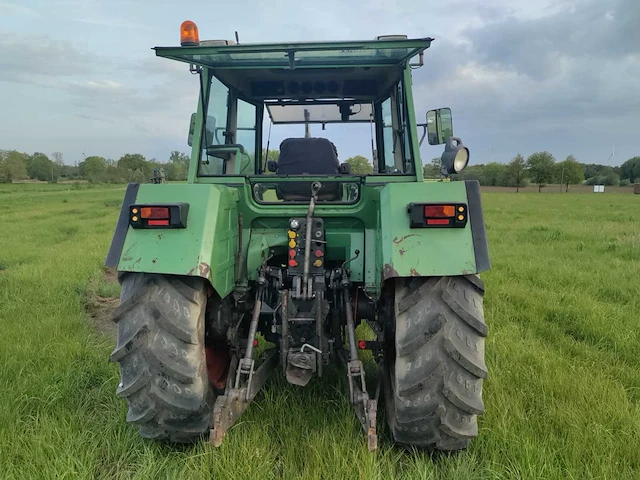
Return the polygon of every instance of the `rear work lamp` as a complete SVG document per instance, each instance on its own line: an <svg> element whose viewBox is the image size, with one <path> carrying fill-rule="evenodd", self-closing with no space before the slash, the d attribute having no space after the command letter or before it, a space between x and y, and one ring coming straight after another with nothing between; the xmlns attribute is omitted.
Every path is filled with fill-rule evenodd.
<svg viewBox="0 0 640 480"><path fill-rule="evenodd" d="M429 204L421 203L410 203L407 207L410 220L410 228L463 228L467 225L468 212L468 208L466 204L456 203Z"/></svg>
<svg viewBox="0 0 640 480"><path fill-rule="evenodd" d="M129 224L134 228L186 228L189 206L187 203L177 203L175 204L138 204L130 205L129 210Z"/></svg>

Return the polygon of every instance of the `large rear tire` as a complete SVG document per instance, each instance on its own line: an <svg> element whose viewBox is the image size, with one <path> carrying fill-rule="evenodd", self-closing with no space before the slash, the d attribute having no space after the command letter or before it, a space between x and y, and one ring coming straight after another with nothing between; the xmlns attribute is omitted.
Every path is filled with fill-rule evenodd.
<svg viewBox="0 0 640 480"><path fill-rule="evenodd" d="M477 416L483 412L482 389L483 379L487 377L487 368L484 361L484 339L488 333L483 314L484 285L477 276L458 276L454 277L406 278L394 279L390 293L389 315L393 330L387 352L386 398L388 423L396 443L439 450L462 450L478 433Z"/></svg>
<svg viewBox="0 0 640 480"><path fill-rule="evenodd" d="M185 443L197 440L210 429L214 396L208 380L205 350L205 332L206 284L202 278L139 273L122 273L120 279L121 289L121 303L112 316L118 327L117 345L111 356L111 361L119 363L121 378L116 394L128 400L127 421L139 425L141 437Z"/></svg>

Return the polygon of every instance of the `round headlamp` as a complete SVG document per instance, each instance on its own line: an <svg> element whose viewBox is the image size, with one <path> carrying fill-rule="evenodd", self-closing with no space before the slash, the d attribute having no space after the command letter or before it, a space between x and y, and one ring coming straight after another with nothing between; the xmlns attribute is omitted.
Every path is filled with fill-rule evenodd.
<svg viewBox="0 0 640 480"><path fill-rule="evenodd" d="M445 149L441 157L441 161L443 168L443 172L448 174L459 173L468 165L470 155L468 148L464 146L458 137L449 137L446 142Z"/></svg>

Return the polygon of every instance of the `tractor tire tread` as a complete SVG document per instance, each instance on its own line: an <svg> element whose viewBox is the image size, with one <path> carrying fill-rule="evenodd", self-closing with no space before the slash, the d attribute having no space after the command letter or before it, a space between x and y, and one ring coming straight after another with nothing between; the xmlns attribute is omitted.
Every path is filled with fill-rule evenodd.
<svg viewBox="0 0 640 480"><path fill-rule="evenodd" d="M144 273L121 273L119 279L122 287L120 306L114 311L113 318L118 327L117 344L110 357L111 361L119 363L121 381L116 393L127 400L128 406L127 421L139 425L141 437L183 443L189 443L197 440L208 432L211 421L213 405L213 392L208 381L204 343L204 319L206 304L205 284L203 279Z"/></svg>
<svg viewBox="0 0 640 480"><path fill-rule="evenodd" d="M484 341L488 330L484 321L483 304L484 285L478 277L469 275L452 277L402 278L394 279L394 298L395 338L392 350L395 354L388 366L385 387L388 423L394 439L398 443L431 449L451 451L464 449L478 433L477 416L483 414L482 383L488 372L484 360Z"/></svg>

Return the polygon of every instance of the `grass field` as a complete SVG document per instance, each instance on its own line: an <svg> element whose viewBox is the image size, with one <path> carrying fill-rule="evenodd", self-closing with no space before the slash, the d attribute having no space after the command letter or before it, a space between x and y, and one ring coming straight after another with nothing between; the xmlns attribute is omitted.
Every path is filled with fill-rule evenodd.
<svg viewBox="0 0 640 480"><path fill-rule="evenodd" d="M485 312L490 331L486 346L489 375L484 392L486 412L480 419L480 435L467 452L452 456L434 456L392 447L383 425L378 454L368 453L361 430L335 375L302 389L290 386L276 374L218 450L205 443L187 448L172 448L139 439L136 430L125 423L126 403L115 396L118 368L107 361L114 342L87 317L86 306L94 295L117 296L119 290L102 278L102 266L125 189L66 185L0 185L0 478L110 478L243 479L300 478L352 479L597 478L620 479L640 477L640 196L484 193L483 197L493 269L482 276L487 286Z"/></svg>

